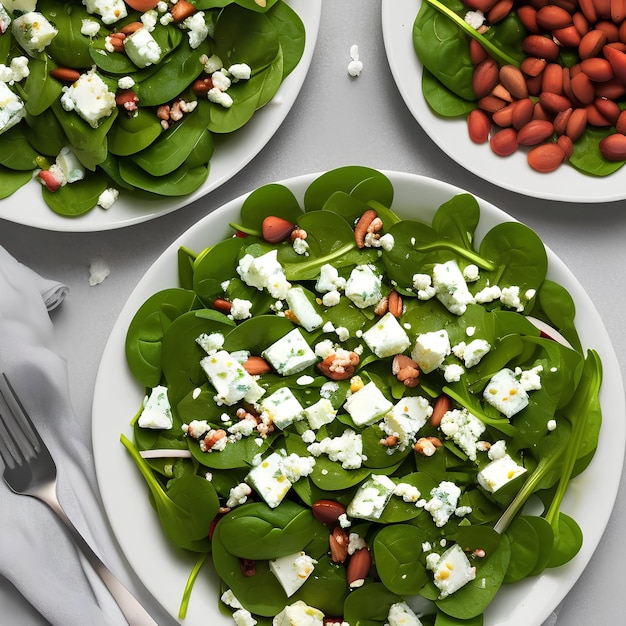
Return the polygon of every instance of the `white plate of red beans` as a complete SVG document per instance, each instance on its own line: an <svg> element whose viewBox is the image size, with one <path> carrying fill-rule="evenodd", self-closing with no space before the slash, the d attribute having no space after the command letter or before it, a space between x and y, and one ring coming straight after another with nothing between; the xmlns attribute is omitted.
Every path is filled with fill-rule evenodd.
<svg viewBox="0 0 626 626"><path fill-rule="evenodd" d="M534 147L521 145L505 156L498 155L490 148L490 140L500 127L491 125L488 141L478 143L470 137L466 116L453 118L440 116L431 109L422 93L422 80L423 66L415 51L413 43L413 26L421 5L421 0L382 0L382 29L385 48L391 71L402 98L416 120L435 144L451 158L466 169L485 180L502 188L532 197L565 202L596 203L614 202L626 198L626 169L622 168L607 176L594 176L579 171L566 160L550 172L539 172L529 165L528 154ZM626 20L617 17L616 30L623 23L621 30L626 33Z"/></svg>

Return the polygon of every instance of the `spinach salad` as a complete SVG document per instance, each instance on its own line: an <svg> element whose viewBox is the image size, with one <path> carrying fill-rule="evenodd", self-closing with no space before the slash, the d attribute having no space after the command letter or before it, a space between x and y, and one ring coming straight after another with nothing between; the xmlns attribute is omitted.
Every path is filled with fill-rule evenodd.
<svg viewBox="0 0 626 626"><path fill-rule="evenodd" d="M103 4L95 0L64 2L56 0L17 0L0 4L0 66L3 74L0 97L0 200L9 197L38 174L45 203L59 215L71 217L84 214L98 205L108 208L119 193L138 198L185 196L199 188L207 179L214 150L251 119L256 111L272 100L283 81L299 63L305 44L305 28L300 18L284 0L186 0L154 2L148 11L137 11L121 0Z"/></svg>
<svg viewBox="0 0 626 626"><path fill-rule="evenodd" d="M577 522L559 509L570 480L584 470L595 454L601 422L599 395L603 369L597 352L583 349L574 325L575 305L566 288L547 278L547 254L538 235L515 220L497 224L476 242L481 209L472 194L458 193L438 208L430 224L398 216L391 208L395 189L384 173L355 165L330 171L314 179L300 201L282 184L263 185L245 198L231 236L198 252L181 246L178 255L179 285L152 294L136 312L126 334L126 358L133 376L146 390L146 399L132 420L133 438L120 437L146 482L164 534L175 549L198 555L179 609L183 619L196 578L213 566L222 584L213 601L239 624L477 625L500 588L567 563L579 552L583 537Z"/></svg>

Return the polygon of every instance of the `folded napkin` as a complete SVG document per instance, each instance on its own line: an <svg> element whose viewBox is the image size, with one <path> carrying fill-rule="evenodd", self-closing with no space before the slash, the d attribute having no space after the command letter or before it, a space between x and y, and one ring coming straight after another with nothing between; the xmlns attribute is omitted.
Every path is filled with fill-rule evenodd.
<svg viewBox="0 0 626 626"><path fill-rule="evenodd" d="M0 245L0 372L5 372L46 442L56 462L59 482L58 495L64 510L96 552L111 568L120 567L96 492L94 468L86 430L86 418L80 422L70 404L66 362L57 352L52 324L48 311L59 305L68 293L67 286L44 278L18 262ZM2 588L8 588L7 581L51 624L62 626L113 626L126 623L112 598L91 567L74 546L64 526L47 506L35 499L16 495L0 480L0 579L4 577ZM3 613L0 622L8 624Z"/></svg>

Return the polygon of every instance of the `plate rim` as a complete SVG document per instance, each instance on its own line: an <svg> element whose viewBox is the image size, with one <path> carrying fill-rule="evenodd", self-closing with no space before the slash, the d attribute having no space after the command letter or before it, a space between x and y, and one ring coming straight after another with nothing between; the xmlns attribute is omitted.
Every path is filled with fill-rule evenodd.
<svg viewBox="0 0 626 626"><path fill-rule="evenodd" d="M119 485L109 476L111 458L117 456L127 468L135 466L123 454L118 440L120 431L130 434L128 424L143 395L137 383L132 380L124 359L123 385L134 389L135 409L119 422L114 439L103 446L101 438L114 434L110 423L103 419L111 410L104 410L103 400L110 401L111 366L116 364L120 371L119 359L123 357L123 342L130 320L141 303L155 291L153 282L171 286L171 277L176 275L175 266L178 247L205 239L205 231L217 236L212 223L221 216L237 210L250 191L223 205L194 224L165 249L134 288L115 323L103 353L95 383L92 413L92 443L97 481L106 514L118 546L136 575L156 598L164 598L156 580L149 580L137 570L152 569L146 562L138 564L137 554L129 554L128 546L134 541L115 507L124 502L122 497L117 503L115 493ZM590 482L605 458L611 458L619 470L602 474L605 488L598 508L593 509L593 526L585 529L583 548L574 560L555 571L548 570L541 575L515 584L516 611L530 610L524 601L533 592L533 620L538 624L545 620L575 584L592 556L606 528L617 496L624 459L624 443L626 439L624 420L618 419L611 427L610 438L606 426L601 429L598 450L589 468L571 484L564 502L565 509L581 505L584 498L586 508L590 498L581 496L585 483ZM562 282L563 277L579 309L592 318L594 330L593 347L599 351L603 364L604 377L601 395L603 409L610 392L613 415L626 415L624 388L618 360L605 327L593 303L573 274L550 248L546 246L549 262L549 274ZM425 176L380 169L391 179L395 189L398 184L423 184L433 186L437 192L452 194L465 191L457 186ZM484 236L484 229L494 220L518 221L506 212L473 193L482 209L477 238ZM496 601L485 613L485 624L516 626L521 616L506 609L511 621L489 621L494 616L502 619L502 612ZM299 199L309 182L319 176L320 172L277 181L293 189ZM155 516L149 508L146 500L138 506L142 526L145 522L153 533L158 527ZM184 623L196 626L194 594L202 592L196 589L192 595L190 614ZM124 480L137 486L143 480L134 469ZM151 537L151 545L171 551L162 537ZM189 567L191 562L175 558L181 567ZM584 346L589 344L590 332L582 334ZM171 597L166 609L175 617ZM609 417L605 412L603 419L606 424ZM210 589L214 575L207 583ZM199 615L206 617L204 610Z"/></svg>
<svg viewBox="0 0 626 626"><path fill-rule="evenodd" d="M403 100L412 115L437 148L462 167L483 180L496 186L528 197L560 202L587 203L591 204L616 202L626 199L626 184L623 184L626 169L622 168L608 177L596 177L580 173L573 166L565 165L548 174L541 174L532 170L527 163L525 150L521 149L507 157L498 157L492 153L487 144L480 145L472 143L468 136L465 118L443 118L434 114L424 99L421 88L422 65L414 51L411 36L414 21L421 5L421 0L382 0L381 17L384 48L392 76Z"/></svg>
<svg viewBox="0 0 626 626"><path fill-rule="evenodd" d="M304 24L306 31L305 47L299 63L283 82L272 100L256 112L251 120L228 139L230 154L223 153L222 159L215 161L220 145L209 163L209 176L202 186L187 196L171 197L159 196L149 199L129 199L125 205L123 195L109 210L95 207L83 215L72 217L64 217L57 214L45 204L36 180L32 180L10 196L0 200L0 219L8 222L55 232L99 232L123 228L143 223L182 209L214 192L245 168L266 146L282 125L298 97L311 65L320 27L322 4L317 0L283 0L297 12ZM254 140L252 150L248 150L251 136ZM27 208L33 204L37 205L34 212ZM211 174L218 170L215 179ZM23 211L17 207L27 207Z"/></svg>

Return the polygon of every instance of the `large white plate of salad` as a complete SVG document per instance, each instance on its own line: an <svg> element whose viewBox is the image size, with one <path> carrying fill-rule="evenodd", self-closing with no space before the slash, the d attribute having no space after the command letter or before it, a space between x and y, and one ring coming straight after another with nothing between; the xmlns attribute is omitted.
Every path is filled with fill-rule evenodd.
<svg viewBox="0 0 626 626"><path fill-rule="evenodd" d="M402 98L416 120L436 145L452 159L471 172L485 180L498 186L527 196L565 202L599 203L622 200L625 196L622 170L597 156L591 159L590 166L611 175L595 175L583 173L566 162L550 173L540 173L532 169L527 162L528 148L521 147L507 157L496 156L487 143L475 143L470 139L466 118L469 112L448 117L434 112L424 96L423 83L424 66L417 54L414 45L414 23L424 3L420 0L382 0L382 29L386 53L391 71ZM441 68L448 67L452 76L461 64L448 39L451 27L433 36L441 39L441 51L432 55L433 62L441 61ZM584 138L576 143L582 161L597 152L597 145L592 151L593 133L605 133L604 129L595 129L588 140ZM464 15L461 2L448 2L459 15ZM456 41L463 41L460 29ZM446 55L452 55L454 59L446 61ZM448 19L440 14L438 20ZM498 128L494 124L492 134Z"/></svg>
<svg viewBox="0 0 626 626"><path fill-rule="evenodd" d="M30 226L59 231L97 231L123 227L149 220L183 207L215 189L239 172L267 143L288 115L307 74L318 32L322 4L303 0L246 0L182 3L117 1L119 19L101 15L97 3L71 4L67 11L58 11L65 3L54 0L20 0L5 11L6 32L0 39L0 61L6 69L3 78L7 112L23 104L26 115L13 125L0 132L0 218ZM40 15L39 24L45 20L45 49L30 50L28 41L13 43L32 15ZM107 93L103 106L89 106L88 92L94 82ZM138 28L151 41L128 45ZM148 59L135 51L147 50L156 48L155 56ZM37 175L42 168L44 179Z"/></svg>
<svg viewBox="0 0 626 626"><path fill-rule="evenodd" d="M95 387L92 426L96 471L105 509L120 546L135 572L171 615L189 624L228 624L249 612L260 624L296 623L307 610L321 626L322 617L381 625L401 618L428 625L450 616L458 623L494 625L541 624L574 584L595 551L613 507L624 455L624 393L616 356L597 311L574 276L532 230L489 203L448 184L420 176L352 166L263 186L207 215L166 249L134 290L115 325L104 352Z"/></svg>

